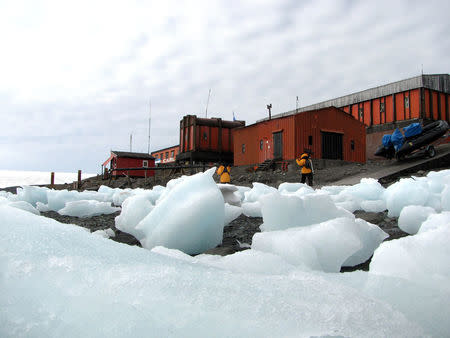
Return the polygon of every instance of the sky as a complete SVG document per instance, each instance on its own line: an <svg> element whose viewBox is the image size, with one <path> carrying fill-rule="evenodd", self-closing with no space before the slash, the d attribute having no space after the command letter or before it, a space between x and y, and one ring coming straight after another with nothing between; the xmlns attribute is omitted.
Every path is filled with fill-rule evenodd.
<svg viewBox="0 0 450 338"><path fill-rule="evenodd" d="M249 125L268 115L266 105L272 103L272 115L296 109L297 101L300 107L422 74L448 73L450 68L450 40L449 1L300 1L296 0L226 1L0 1L0 156L0 169L75 172L80 169L90 173L100 172L102 162L108 158L111 150L130 151L130 135L132 135L131 151L142 152L152 151L179 144L179 121L187 114L232 120L233 116Z"/></svg>

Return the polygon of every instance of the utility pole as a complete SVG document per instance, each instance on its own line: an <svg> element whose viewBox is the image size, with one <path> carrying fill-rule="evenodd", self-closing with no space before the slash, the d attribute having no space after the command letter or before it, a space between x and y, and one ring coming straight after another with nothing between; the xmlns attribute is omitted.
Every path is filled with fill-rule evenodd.
<svg viewBox="0 0 450 338"><path fill-rule="evenodd" d="M298 102L299 104L298 96L296 96L296 113L298 113Z"/></svg>
<svg viewBox="0 0 450 338"><path fill-rule="evenodd" d="M211 89L209 89L208 97L207 102L205 115L207 119L207 114L209 102L210 99Z"/></svg>
<svg viewBox="0 0 450 338"><path fill-rule="evenodd" d="M148 130L148 154L150 154L150 139L151 123L151 99L150 102L149 109L149 113Z"/></svg>
<svg viewBox="0 0 450 338"><path fill-rule="evenodd" d="M130 134L130 152L132 152L132 134Z"/></svg>
<svg viewBox="0 0 450 338"><path fill-rule="evenodd" d="M269 120L271 120L271 112L272 104L268 104L267 107L267 108L269 112Z"/></svg>

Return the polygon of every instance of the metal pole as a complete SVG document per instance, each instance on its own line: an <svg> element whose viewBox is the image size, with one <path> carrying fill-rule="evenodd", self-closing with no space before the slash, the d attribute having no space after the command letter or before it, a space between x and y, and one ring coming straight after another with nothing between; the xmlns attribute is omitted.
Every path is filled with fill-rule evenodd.
<svg viewBox="0 0 450 338"><path fill-rule="evenodd" d="M267 105L267 108L269 112L269 120L271 120L271 112L272 104L268 104L270 105Z"/></svg>
<svg viewBox="0 0 450 338"><path fill-rule="evenodd" d="M150 154L150 138L151 122L151 100L150 100L149 117L148 134L148 154Z"/></svg>
<svg viewBox="0 0 450 338"><path fill-rule="evenodd" d="M209 102L211 91L211 89L209 89L209 92L207 102L205 115L207 119L207 114Z"/></svg>

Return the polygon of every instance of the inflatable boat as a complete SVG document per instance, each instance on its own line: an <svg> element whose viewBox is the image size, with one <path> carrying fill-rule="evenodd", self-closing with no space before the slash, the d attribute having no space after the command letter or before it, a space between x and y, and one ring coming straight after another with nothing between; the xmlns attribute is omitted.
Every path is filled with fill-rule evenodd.
<svg viewBox="0 0 450 338"><path fill-rule="evenodd" d="M404 134L397 128L392 135L384 135L382 141L382 145L380 145L374 155L389 158L395 157L400 160L417 150L426 150L429 157L434 157L435 153L434 147L431 144L439 139L447 133L449 126L447 122L443 120L439 120L430 123L422 127L419 123L415 123L403 128Z"/></svg>

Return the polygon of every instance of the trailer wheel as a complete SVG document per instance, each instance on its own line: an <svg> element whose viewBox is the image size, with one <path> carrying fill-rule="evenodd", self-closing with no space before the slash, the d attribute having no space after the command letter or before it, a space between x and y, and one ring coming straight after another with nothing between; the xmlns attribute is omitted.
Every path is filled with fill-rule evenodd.
<svg viewBox="0 0 450 338"><path fill-rule="evenodd" d="M431 146L428 146L426 150L429 157L431 158L435 156L436 154L436 152L434 146L430 145Z"/></svg>
<svg viewBox="0 0 450 338"><path fill-rule="evenodd" d="M403 161L405 159L405 155L404 154L398 155L400 154L396 154L395 156L398 162L399 161Z"/></svg>

